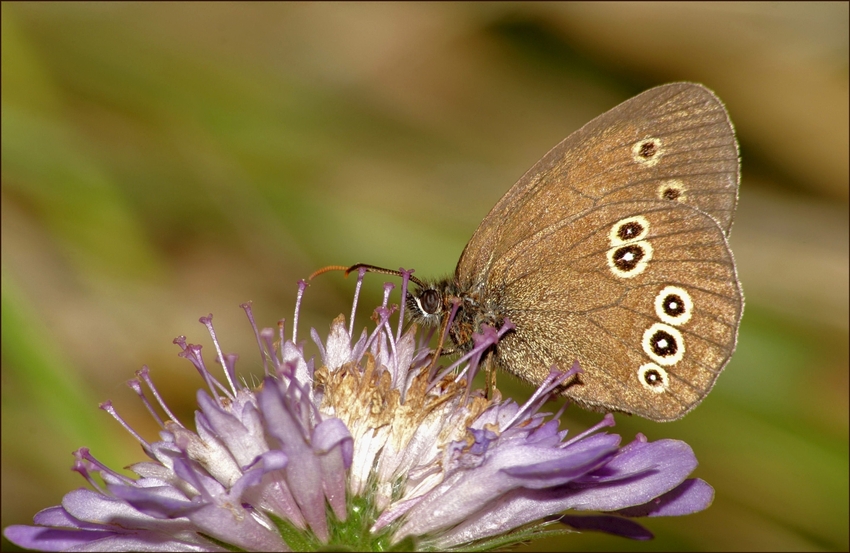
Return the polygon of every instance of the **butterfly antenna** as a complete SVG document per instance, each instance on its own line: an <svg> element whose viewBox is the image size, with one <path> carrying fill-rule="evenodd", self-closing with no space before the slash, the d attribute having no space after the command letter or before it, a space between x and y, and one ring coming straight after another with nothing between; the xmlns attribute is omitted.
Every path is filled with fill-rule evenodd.
<svg viewBox="0 0 850 553"><path fill-rule="evenodd" d="M351 272L364 268L369 272L377 273L400 277L404 277L403 273L397 270L389 269L363 263L359 263L344 269L346 276ZM409 280L421 287L425 286L422 281L412 275L408 275Z"/></svg>
<svg viewBox="0 0 850 553"><path fill-rule="evenodd" d="M322 268L316 271L309 276L307 280L310 281L317 276L332 271L345 271L345 275L346 277L350 269L346 266L336 265L330 265Z"/></svg>

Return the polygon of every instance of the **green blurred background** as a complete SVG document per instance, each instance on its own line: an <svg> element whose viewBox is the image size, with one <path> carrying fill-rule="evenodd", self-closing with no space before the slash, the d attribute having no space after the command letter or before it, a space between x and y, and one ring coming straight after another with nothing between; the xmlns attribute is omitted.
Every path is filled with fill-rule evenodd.
<svg viewBox="0 0 850 553"><path fill-rule="evenodd" d="M627 4L156 4L2 3L2 525L30 522L35 511L58 503L64 493L85 483L70 469L73 449L85 445L116 469L142 459L140 448L96 403L108 399L151 440L157 431L124 382L145 362L183 421L191 421L198 376L170 342L178 334L209 345L198 317L212 311L225 350L242 352L241 373L261 373L255 343L238 303L251 299L262 327L291 316L297 281L323 265L366 262L389 267L415 267L420 277L448 275L477 224L509 186L552 146L590 119L649 86L680 80L703 82L725 101L739 134L743 160L741 195L732 241L747 299L737 353L707 402L683 420L665 425L619 416L616 432L683 439L692 445L701 464L696 473L716 487L716 500L710 510L686 518L650 520L656 541L640 543L590 533L535 543L532 548L603 550L848 550L848 4ZM332 317L349 309L353 280L334 272L315 281L307 292L301 337L310 325L324 334ZM367 306L378 303L383 276L367 279ZM503 391L520 399L531 390L502 378ZM599 419L571 409L571 424L582 425Z"/></svg>

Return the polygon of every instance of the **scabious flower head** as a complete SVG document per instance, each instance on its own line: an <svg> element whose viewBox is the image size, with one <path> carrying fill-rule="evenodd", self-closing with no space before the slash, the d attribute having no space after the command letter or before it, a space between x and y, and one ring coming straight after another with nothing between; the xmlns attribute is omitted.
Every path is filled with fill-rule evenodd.
<svg viewBox="0 0 850 553"><path fill-rule="evenodd" d="M641 540L652 536L632 517L684 515L707 508L714 490L700 479L686 479L697 464L690 446L677 440L648 441L641 435L627 445L602 429L614 425L611 414L591 429L573 437L558 428L558 417L539 411L559 385L580 369L553 371L524 406L468 385L484 354L510 327L484 328L471 352L439 373L431 369L429 350L414 326L402 333L402 313L396 330L391 329L388 284L382 305L374 311L375 328L352 340L354 308L348 329L342 316L333 321L326 339L311 331L319 353L318 367L297 340L298 311L306 283L300 283L291 341L284 338L284 328L258 330L249 304L243 305L256 337L266 373L261 385L253 389L237 381L234 355L223 354L210 317L200 318L209 331L226 385L214 377L198 347L181 336L174 341L203 378L193 429L176 418L163 401L144 366L129 383L161 427L158 441L149 442L127 425L109 401L101 405L137 438L150 460L129 467L139 478L129 478L102 465L85 447L75 452L75 468L92 486L68 493L60 504L37 513L33 526L7 526L4 536L22 547L51 551L153 551L416 550L485 549L505 546L569 528L604 531ZM403 272L403 296L410 272Z"/></svg>

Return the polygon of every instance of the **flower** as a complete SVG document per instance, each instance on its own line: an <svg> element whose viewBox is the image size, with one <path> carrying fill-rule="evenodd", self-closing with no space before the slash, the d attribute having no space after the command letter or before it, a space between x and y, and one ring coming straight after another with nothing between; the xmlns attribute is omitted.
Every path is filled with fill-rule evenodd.
<svg viewBox="0 0 850 553"><path fill-rule="evenodd" d="M602 430L615 424L610 414L594 427L572 438L557 426L562 409L553 416L540 410L558 386L580 369L551 373L524 406L469 386L483 355L511 327L483 328L472 350L439 374L433 374L426 338L418 337L415 325L402 333L402 313L395 331L391 328L390 285L385 286L384 303L374 311L375 328L352 341L354 308L347 329L342 315L333 321L325 341L312 331L321 366L306 358L297 334L298 314L307 282L300 282L291 341L284 338L284 328L258 330L249 303L243 306L256 337L265 368L263 383L255 390L238 383L234 355L224 355L209 315L200 319L210 333L227 385L212 376L199 347L180 337L174 341L203 378L193 430L170 413L144 366L129 383L162 429L158 441L148 442L127 425L109 401L101 405L136 437L151 460L129 467L139 478L128 478L102 465L85 447L75 452L75 468L92 486L68 493L60 504L37 513L33 526L9 526L4 536L22 547L52 551L223 551L237 549L271 551L331 549L384 550L484 549L503 546L571 528L599 530L637 539L652 537L633 517L683 515L707 508L714 490L702 480L686 478L698 464L688 444L674 440L649 441L641 435L623 447L618 436ZM410 272L403 272L403 298ZM145 383L155 402L142 390Z"/></svg>

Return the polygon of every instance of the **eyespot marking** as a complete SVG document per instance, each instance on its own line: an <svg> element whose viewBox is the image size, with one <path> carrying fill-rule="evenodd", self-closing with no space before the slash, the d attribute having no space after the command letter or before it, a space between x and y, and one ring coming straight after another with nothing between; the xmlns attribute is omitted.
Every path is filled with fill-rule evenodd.
<svg viewBox="0 0 850 553"><path fill-rule="evenodd" d="M654 361L660 365L666 366L676 365L683 357L685 352L685 344L682 336L678 329L663 323L655 323L643 333L642 347L645 353Z"/></svg>
<svg viewBox="0 0 850 553"><path fill-rule="evenodd" d="M623 278L632 278L642 273L646 268L652 257L653 251L652 247L648 241L642 240L643 241L632 242L622 245L613 247L607 251L607 258L609 269L617 276Z"/></svg>
<svg viewBox="0 0 850 553"><path fill-rule="evenodd" d="M664 288L657 295L654 302L655 312L661 321L670 325L679 326L689 321L693 313L693 302L688 292L683 288L671 285Z"/></svg>
<svg viewBox="0 0 850 553"><path fill-rule="evenodd" d="M609 234L610 246L617 246L632 242L636 242L645 238L649 230L649 222L644 216L633 216L618 221L613 225Z"/></svg>
<svg viewBox="0 0 850 553"><path fill-rule="evenodd" d="M637 375L638 379L642 386L653 393L663 393L669 386L669 378L666 370L654 363L647 363L638 368Z"/></svg>
<svg viewBox="0 0 850 553"><path fill-rule="evenodd" d="M687 189L682 181L675 179L662 182L657 189L658 197L659 199L669 201L684 201L686 196Z"/></svg>
<svg viewBox="0 0 850 553"><path fill-rule="evenodd" d="M633 160L638 163L647 167L651 167L657 164L664 152L662 145L661 140L653 137L649 137L635 143L632 147L632 152Z"/></svg>

